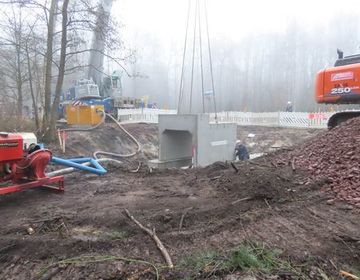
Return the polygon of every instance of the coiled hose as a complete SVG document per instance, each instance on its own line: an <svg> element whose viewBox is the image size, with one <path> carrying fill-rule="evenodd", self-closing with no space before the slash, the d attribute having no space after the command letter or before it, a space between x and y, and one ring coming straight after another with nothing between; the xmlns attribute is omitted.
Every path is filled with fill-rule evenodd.
<svg viewBox="0 0 360 280"><path fill-rule="evenodd" d="M134 156L141 151L141 145L134 136L130 133L111 115L105 113L102 109L97 111L102 113L102 119L97 125L87 128L66 128L59 131L89 131L93 130L97 128L105 122L107 116L108 117L113 120L124 133L137 145L137 149L135 152L128 154L122 154L110 152L102 151L95 151L93 155L95 159L99 162L113 162L118 164L122 164L124 162L110 158L99 158L98 155L104 155L121 158L129 158ZM74 172L76 169L71 167L70 168L66 168L47 173L46 175L50 177L57 176ZM84 163L84 165L88 165L91 163ZM140 163L139 166L140 168Z"/></svg>
<svg viewBox="0 0 360 280"><path fill-rule="evenodd" d="M95 151L93 155L95 159L99 159L98 155L104 155L122 158L129 158L134 156L140 152L141 150L141 145L134 136L127 131L112 115L108 114L105 113L105 119L106 117L106 116L113 120L124 133L137 145L137 149L135 152L128 154L122 154L110 152L102 151Z"/></svg>

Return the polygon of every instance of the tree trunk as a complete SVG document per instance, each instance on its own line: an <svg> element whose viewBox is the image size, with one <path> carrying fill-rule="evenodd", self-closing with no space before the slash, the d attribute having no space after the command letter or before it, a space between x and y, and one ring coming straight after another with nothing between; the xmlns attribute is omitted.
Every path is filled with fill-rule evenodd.
<svg viewBox="0 0 360 280"><path fill-rule="evenodd" d="M40 69L42 69L41 66L38 61L38 54L36 53L35 52L33 60L34 74L33 79L34 77L35 85L35 91L36 95L35 97L38 114L39 119L40 131L41 129L41 121L43 117L44 99L44 95L42 94L44 91L44 87L42 73Z"/></svg>
<svg viewBox="0 0 360 280"><path fill-rule="evenodd" d="M49 127L49 139L54 140L56 136L55 125L56 127L56 122L58 114L58 110L63 83L65 71L66 58L67 46L67 34L68 12L68 8L69 0L64 0L62 8L62 32L60 54L60 58L59 69L56 86L54 100L52 105L51 112Z"/></svg>
<svg viewBox="0 0 360 280"><path fill-rule="evenodd" d="M30 91L31 95L33 108L35 121L37 131L39 131L40 126L39 119L37 104L34 92L33 85L33 78L32 74L30 58L29 53L28 45L26 43L26 50L27 64L29 80Z"/></svg>
<svg viewBox="0 0 360 280"><path fill-rule="evenodd" d="M23 101L22 82L23 84L21 68L20 53L19 47L17 45L16 50L16 65L17 69L16 71L17 76L16 80L17 94L17 116L19 121L21 121L22 117Z"/></svg>
<svg viewBox="0 0 360 280"><path fill-rule="evenodd" d="M51 89L52 71L53 49L53 42L55 22L57 2L59 0L51 0L51 3L49 13L48 29L47 36L47 46L45 62L45 77L44 96L45 102L43 119L43 123L42 132L46 134L47 130L51 127L49 122L50 118L51 102ZM45 136L45 140L47 140Z"/></svg>

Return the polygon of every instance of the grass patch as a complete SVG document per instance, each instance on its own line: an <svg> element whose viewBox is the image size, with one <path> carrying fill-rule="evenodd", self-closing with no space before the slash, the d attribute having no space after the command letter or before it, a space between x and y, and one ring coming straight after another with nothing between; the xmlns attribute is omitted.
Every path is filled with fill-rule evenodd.
<svg viewBox="0 0 360 280"><path fill-rule="evenodd" d="M237 248L230 252L230 256L226 266L231 270L233 269L242 271L249 270L257 270L263 272L269 272L278 267L283 266L282 263L278 259L281 252L280 251L270 250L267 249L263 246L256 244L250 243L246 243L241 245Z"/></svg>
<svg viewBox="0 0 360 280"><path fill-rule="evenodd" d="M111 240L122 240L126 239L130 236L128 232L124 231L113 231L111 232L106 234L106 237Z"/></svg>
<svg viewBox="0 0 360 280"><path fill-rule="evenodd" d="M179 266L183 268L189 268L192 270L201 271L205 270L210 267L215 267L222 266L224 263L223 257L221 256L220 252L214 250L210 250L208 251L200 252L196 254L186 257L181 261Z"/></svg>
<svg viewBox="0 0 360 280"><path fill-rule="evenodd" d="M282 252L278 250L270 250L261 244L250 242L244 242L237 247L225 253L213 250L201 252L198 253L185 258L180 263L180 267L188 271L191 271L192 276L187 276L187 279L196 279L196 275L202 275L206 277L216 273L219 274L237 271L241 271L245 273L250 272L265 274L269 274L281 270L286 270L300 276L300 272L293 268L290 262L279 258Z"/></svg>

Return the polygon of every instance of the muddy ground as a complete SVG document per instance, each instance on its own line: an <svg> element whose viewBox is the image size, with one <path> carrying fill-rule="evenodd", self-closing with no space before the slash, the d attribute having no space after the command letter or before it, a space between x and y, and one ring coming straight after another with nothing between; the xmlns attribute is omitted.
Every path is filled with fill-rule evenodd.
<svg viewBox="0 0 360 280"><path fill-rule="evenodd" d="M341 269L355 273L360 267L360 231L359 214L349 205L338 203L327 205L328 196L320 190L324 183L323 179L311 183L306 174L289 166L277 166L273 158L278 155L271 154L251 161L234 163L238 172L228 163L216 163L203 169L151 171L144 167L137 173L131 173L122 168L113 168L107 175L100 177L78 173L66 177L66 192L61 194L39 189L0 197L2 224L0 231L0 279L157 279L154 267L147 263L138 263L142 260L156 265L160 279L243 279L244 275L254 275L259 279L338 279L338 274ZM198 253L215 250L225 255L245 241L251 241L269 248L278 250L281 258L291 263L292 269L270 271L266 275L255 270L248 271L222 268L208 264L201 268L185 265L185 260ZM125 215L124 209L128 209L145 226L156 229L156 233L167 249L175 265L175 269L166 269L164 261L153 240ZM133 125L133 130L144 131L144 127L157 131L152 125ZM294 141L299 139L298 135L294 134ZM275 153L287 153L284 149Z"/></svg>
<svg viewBox="0 0 360 280"><path fill-rule="evenodd" d="M270 153L276 151L283 149L288 149L292 147L300 144L308 140L322 132L322 130L318 129L308 129L286 128L279 127L277 128L272 127L252 126L238 126L237 133L238 139L242 141L248 149L251 154L257 155Z"/></svg>
<svg viewBox="0 0 360 280"><path fill-rule="evenodd" d="M297 145L319 134L323 130L315 129L276 128L272 127L250 126L238 126L237 133L238 137L246 146L251 154L261 155ZM66 142L66 152L64 156L70 157L73 156L87 156L98 150L111 151L117 153L124 153L134 151L134 144L119 129L116 125L107 123L105 126L101 126L97 130L78 132L69 132ZM142 152L141 157L144 159L153 159L158 157L158 138L157 125L153 124L143 124L126 124L124 127L137 138L142 145ZM61 150L55 145L50 148L61 156Z"/></svg>

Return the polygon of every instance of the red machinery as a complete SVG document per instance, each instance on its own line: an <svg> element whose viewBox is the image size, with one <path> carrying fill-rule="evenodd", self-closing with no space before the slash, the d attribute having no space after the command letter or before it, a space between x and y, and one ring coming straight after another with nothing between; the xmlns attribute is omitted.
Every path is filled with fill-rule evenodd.
<svg viewBox="0 0 360 280"><path fill-rule="evenodd" d="M329 68L319 71L316 77L316 100L318 103L335 104L360 104L360 54L347 56L344 57L342 51L338 50L338 58L335 63L334 67ZM330 128L334 127L347 120L353 118L360 116L360 110L352 110L350 111L344 111L333 114L328 121L328 127Z"/></svg>
<svg viewBox="0 0 360 280"><path fill-rule="evenodd" d="M45 169L51 159L51 152L45 149L41 149L36 143L36 137L32 134L20 134L0 133L0 195L16 192L31 188L40 187L46 187L60 191L64 191L64 180L63 176L49 177L45 176ZM29 139L25 138L30 135L34 136Z"/></svg>

